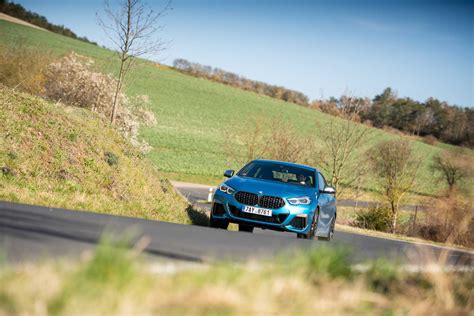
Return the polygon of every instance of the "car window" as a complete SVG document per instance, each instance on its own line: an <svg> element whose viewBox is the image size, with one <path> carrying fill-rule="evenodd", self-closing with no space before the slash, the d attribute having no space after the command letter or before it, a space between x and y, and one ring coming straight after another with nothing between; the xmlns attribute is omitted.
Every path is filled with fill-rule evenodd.
<svg viewBox="0 0 474 316"><path fill-rule="evenodd" d="M327 185L326 186L326 182L324 178L321 174L322 173L318 173L318 182L319 190L323 190Z"/></svg>
<svg viewBox="0 0 474 316"><path fill-rule="evenodd" d="M245 166L238 174L240 176L286 183L311 187L315 187L315 173L313 171L295 166L288 166L288 165L270 162L262 162L254 161Z"/></svg>

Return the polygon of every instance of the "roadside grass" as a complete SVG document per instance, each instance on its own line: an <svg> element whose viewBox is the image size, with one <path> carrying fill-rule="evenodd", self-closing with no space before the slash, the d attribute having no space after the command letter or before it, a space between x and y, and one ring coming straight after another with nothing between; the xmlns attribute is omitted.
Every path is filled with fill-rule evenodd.
<svg viewBox="0 0 474 316"><path fill-rule="evenodd" d="M296 252L258 261L216 263L177 269L173 272L160 271L160 263L147 262L135 251L130 251L122 246L103 242L92 255L84 257L80 262L53 261L0 267L0 315L208 315L299 315L320 314L345 315L349 314L366 315L469 315L474 307L472 288L474 284L474 275L470 272L455 272L435 271L409 272L394 264L381 260L367 263L363 269L358 269L350 265L348 252L343 249L315 248L305 253Z"/></svg>
<svg viewBox="0 0 474 316"><path fill-rule="evenodd" d="M110 214L161 220L178 223L204 223L203 217L190 207L186 200L177 194L169 181L160 176L153 166L117 132L93 112L83 109L50 103L27 94L15 92L8 88L0 87L0 169L0 200L99 212Z"/></svg>
<svg viewBox="0 0 474 316"><path fill-rule="evenodd" d="M442 247L450 247L452 248L473 251L473 248L467 247L461 245L455 244L448 242L437 242L427 239L420 238L416 237L408 236L404 234L395 233L391 233L373 230L361 228L356 227L345 224L336 224L336 235L338 231L361 235L393 240L402 241L421 244L436 245Z"/></svg>
<svg viewBox="0 0 474 316"><path fill-rule="evenodd" d="M158 122L157 126L150 128L142 128L141 135L154 148L147 156L158 169L173 179L183 181L216 184L221 180L223 169L238 169L242 166L233 159L229 159L225 149L230 146L236 148L236 152L244 157L244 147L240 140L245 135L244 131L252 128L252 118L263 114L266 118L279 117L293 127L298 135L305 136L311 135L317 143L321 143L321 137L317 132L317 126L324 126L336 118L321 112L224 85L186 75L148 61L140 61L130 75L126 93L130 95L145 94L150 97L151 109L155 112ZM0 20L0 45L13 45L17 41L23 41L26 45L49 51L54 56L63 55L73 50L79 54L91 57L96 61L96 66L103 72L116 73L117 63L113 60L111 51L55 34L42 31ZM419 183L413 195L433 195L445 187L441 181L432 181L432 173L429 169L431 158L443 148L452 148L443 144L437 147L416 140L412 142L416 153L423 161L419 177ZM377 129L372 129L372 138L356 153L362 158L367 148L380 141L398 136ZM370 193L379 190L370 178L364 188Z"/></svg>

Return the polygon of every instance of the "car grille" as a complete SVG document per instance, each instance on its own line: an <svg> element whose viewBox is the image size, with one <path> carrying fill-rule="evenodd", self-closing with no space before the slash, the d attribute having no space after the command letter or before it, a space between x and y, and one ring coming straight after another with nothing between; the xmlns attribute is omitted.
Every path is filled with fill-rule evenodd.
<svg viewBox="0 0 474 316"><path fill-rule="evenodd" d="M279 197L267 196L261 196L259 200L258 205L265 208L276 209L283 207L285 204L284 200L283 199Z"/></svg>
<svg viewBox="0 0 474 316"><path fill-rule="evenodd" d="M266 208L273 209L277 209L282 207L286 204L283 199L279 197L269 196L264 196L258 197L257 194L246 192L240 191L235 194L235 198L239 203L252 206L257 205Z"/></svg>
<svg viewBox="0 0 474 316"><path fill-rule="evenodd" d="M283 223L288 216L288 214L282 214L274 215L270 216L272 217L255 214L246 213L241 211L240 209L233 205L229 204L229 207L230 211L234 216L247 219L270 223L279 224Z"/></svg>
<svg viewBox="0 0 474 316"><path fill-rule="evenodd" d="M255 205L258 203L258 195L255 195L257 194L246 192L240 191L235 194L235 198L238 202L242 204L254 206Z"/></svg>

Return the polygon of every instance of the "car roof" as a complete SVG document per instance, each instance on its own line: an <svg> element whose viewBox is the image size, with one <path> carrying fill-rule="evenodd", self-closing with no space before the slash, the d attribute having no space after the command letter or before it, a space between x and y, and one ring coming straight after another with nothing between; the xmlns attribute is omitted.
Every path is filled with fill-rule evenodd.
<svg viewBox="0 0 474 316"><path fill-rule="evenodd" d="M253 162L263 162L276 163L294 167L298 167L309 170L319 172L319 170L315 168L308 166L300 164L293 163L282 161L275 160L261 159L257 159L252 161Z"/></svg>

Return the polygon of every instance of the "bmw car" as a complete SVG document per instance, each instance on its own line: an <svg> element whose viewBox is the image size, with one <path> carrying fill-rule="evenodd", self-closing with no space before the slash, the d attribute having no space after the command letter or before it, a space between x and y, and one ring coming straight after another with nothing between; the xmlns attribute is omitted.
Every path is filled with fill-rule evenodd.
<svg viewBox="0 0 474 316"><path fill-rule="evenodd" d="M224 176L229 178L219 186L214 195L212 205L210 219L210 226L216 228L227 229L229 223L236 223L239 227L239 231L252 232L255 227L296 233L298 238L311 239L315 238L328 241L333 237L335 223L337 215L335 193L335 189L327 185L324 177L319 170L308 166L280 161L266 160L253 160L236 173L232 170L225 171Z"/></svg>

